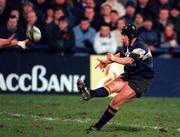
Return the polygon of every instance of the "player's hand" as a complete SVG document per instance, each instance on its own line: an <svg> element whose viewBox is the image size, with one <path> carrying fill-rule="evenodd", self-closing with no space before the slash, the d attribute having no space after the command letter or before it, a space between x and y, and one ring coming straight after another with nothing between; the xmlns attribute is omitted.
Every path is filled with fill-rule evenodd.
<svg viewBox="0 0 180 137"><path fill-rule="evenodd" d="M115 56L111 53L107 53L107 60L112 61L114 61Z"/></svg>
<svg viewBox="0 0 180 137"><path fill-rule="evenodd" d="M97 66L96 65L95 69L99 67L102 71L103 73L104 69L108 66L107 65L111 63L112 62L106 59L101 59L97 58L97 59L99 62Z"/></svg>
<svg viewBox="0 0 180 137"><path fill-rule="evenodd" d="M10 42L10 47L16 47L17 45L17 39L12 39Z"/></svg>

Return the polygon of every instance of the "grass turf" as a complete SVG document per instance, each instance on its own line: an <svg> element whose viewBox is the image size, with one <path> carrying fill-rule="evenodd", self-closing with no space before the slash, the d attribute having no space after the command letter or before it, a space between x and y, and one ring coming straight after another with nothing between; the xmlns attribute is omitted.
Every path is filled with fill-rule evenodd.
<svg viewBox="0 0 180 137"><path fill-rule="evenodd" d="M87 137L120 137L118 136L127 137L180 137L180 128L180 98L144 98L138 99L133 102L126 104L119 110L117 114L110 123L103 128L101 132L87 134L84 130L97 121L108 105L110 101L110 98L103 98L93 99L88 102L85 102L80 99L79 96L66 96L58 95L54 96L48 95L14 95L4 94L0 96L0 137Z"/></svg>

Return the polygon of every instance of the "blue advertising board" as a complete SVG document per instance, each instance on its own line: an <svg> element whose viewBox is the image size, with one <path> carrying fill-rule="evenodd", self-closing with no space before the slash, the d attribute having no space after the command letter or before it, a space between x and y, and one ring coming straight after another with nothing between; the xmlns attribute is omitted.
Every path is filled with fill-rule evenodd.
<svg viewBox="0 0 180 137"><path fill-rule="evenodd" d="M152 84L152 85L150 89L145 95L147 96L164 97L180 97L180 59L178 58L165 59L161 58L156 58L155 57L154 62L155 77Z"/></svg>
<svg viewBox="0 0 180 137"><path fill-rule="evenodd" d="M63 56L56 54L52 54L37 52L28 53L10 52L4 51L0 53L0 93L30 93L37 94L35 93L62 94L77 94L76 80L80 78L85 81L85 83L89 86L91 85L90 81L92 82L90 75L90 56ZM147 97L149 96L158 97L180 97L180 58L175 58L169 59L155 58L154 61L155 77L153 81L152 85L148 92L144 95Z"/></svg>
<svg viewBox="0 0 180 137"><path fill-rule="evenodd" d="M88 73L89 65L89 57L66 56L56 55L52 54L38 53L28 53L24 54L15 52L2 52L0 55L0 65L1 63L0 72L0 92L3 93L59 93L77 93L77 89L76 84L77 79L81 79L88 83L89 83L89 71Z"/></svg>

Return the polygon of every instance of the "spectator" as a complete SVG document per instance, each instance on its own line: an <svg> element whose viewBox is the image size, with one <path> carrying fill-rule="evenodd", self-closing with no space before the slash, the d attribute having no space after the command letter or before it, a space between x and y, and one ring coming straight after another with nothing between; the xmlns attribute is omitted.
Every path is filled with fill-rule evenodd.
<svg viewBox="0 0 180 137"><path fill-rule="evenodd" d="M59 6L58 6L54 8L54 23L57 25L59 23L59 19L64 16L65 16L64 10Z"/></svg>
<svg viewBox="0 0 180 137"><path fill-rule="evenodd" d="M119 4L118 0L106 0L106 2L101 5L107 4L111 6L112 8L112 10L116 10L121 18L122 17L125 15L125 10L124 6L120 3Z"/></svg>
<svg viewBox="0 0 180 137"><path fill-rule="evenodd" d="M142 17L148 17L149 16L154 19L155 19L155 14L153 6L154 8L154 6L152 2L150 1L152 0L137 0L138 2L136 10L136 12L140 13L144 16Z"/></svg>
<svg viewBox="0 0 180 137"><path fill-rule="evenodd" d="M52 40L54 37L53 36L54 32L53 32L56 28L57 30L57 24L55 24L54 17L54 9L51 7L49 7L46 12L46 17L44 22L45 24L44 28L45 28L47 35L46 40L48 44L51 44Z"/></svg>
<svg viewBox="0 0 180 137"><path fill-rule="evenodd" d="M100 19L102 23L101 24L107 23L108 24L112 23L111 22L111 13L112 9L110 5L108 4L103 4L101 7L101 18L103 19Z"/></svg>
<svg viewBox="0 0 180 137"><path fill-rule="evenodd" d="M139 37L145 41L145 42L149 47L152 52L155 52L156 50L159 46L160 42L159 35L155 28L154 27L153 21L152 18L148 17L144 20L144 24L142 30L140 31L140 35Z"/></svg>
<svg viewBox="0 0 180 137"><path fill-rule="evenodd" d="M170 0L159 0L155 1L154 5L154 9L153 7L155 14L156 15L158 15L160 9L164 8L168 8L166 9L170 10L172 6L172 4ZM155 16L157 17L159 16Z"/></svg>
<svg viewBox="0 0 180 137"><path fill-rule="evenodd" d="M94 8L88 7L86 7L84 13L84 17L88 18L90 22L92 28L93 27L96 31L99 30L101 23L101 19L100 21L96 15L95 16L95 12Z"/></svg>
<svg viewBox="0 0 180 137"><path fill-rule="evenodd" d="M171 24L167 24L169 25L165 26L165 30L161 37L161 45L159 45L163 48L175 48L179 47L178 43L177 42L176 33L174 31L174 26Z"/></svg>
<svg viewBox="0 0 180 137"><path fill-rule="evenodd" d="M178 7L174 6L171 10L170 12L171 18L170 16L170 20L174 26L174 30L176 31L178 43L180 46L180 25L179 27L180 21L180 15L179 17L180 13Z"/></svg>
<svg viewBox="0 0 180 137"><path fill-rule="evenodd" d="M15 16L19 22L20 20L20 13L18 9L15 8L11 10L9 15L11 16Z"/></svg>
<svg viewBox="0 0 180 137"><path fill-rule="evenodd" d="M34 11L34 7L33 3L28 0L24 0L26 1L23 1L22 6L22 20L20 21L22 26L24 27L22 28L26 28L27 26L26 27L27 21L27 14L30 12Z"/></svg>
<svg viewBox="0 0 180 137"><path fill-rule="evenodd" d="M138 13L136 13L134 21L134 25L135 25L138 31L143 27L143 25L144 19L142 14Z"/></svg>
<svg viewBox="0 0 180 137"><path fill-rule="evenodd" d="M55 7L61 7L61 8L64 13L63 17L64 16L67 16L69 21L69 24L71 27L75 25L76 23L76 17L75 19L76 15L76 10L74 6L72 1L68 0L53 0L51 3L52 6Z"/></svg>
<svg viewBox="0 0 180 137"><path fill-rule="evenodd" d="M6 24L1 26L0 29L0 37L6 39L10 37L11 35L15 34L15 38L18 40L24 40L26 38L25 33L25 31L19 26L18 25L18 19L14 16L9 16L9 17Z"/></svg>
<svg viewBox="0 0 180 137"><path fill-rule="evenodd" d="M76 9L75 12L75 16L78 22L80 22L81 18L84 14L82 13L84 13L84 9L87 7L86 2L86 0L75 0L77 1L75 5ZM93 9L94 9L94 8L93 7Z"/></svg>
<svg viewBox="0 0 180 137"><path fill-rule="evenodd" d="M100 31L96 34L94 43L94 47L95 53L100 54L104 54L108 52L113 53L113 54L117 52L117 45L114 35L111 33L110 28L108 24L103 24L100 29Z"/></svg>
<svg viewBox="0 0 180 137"><path fill-rule="evenodd" d="M130 3L129 1L126 5L126 15L124 17L126 20L128 24L133 24L134 20L135 13L136 9L136 7L134 3L130 1Z"/></svg>
<svg viewBox="0 0 180 137"><path fill-rule="evenodd" d="M97 14L99 11L99 7L98 8L96 4L98 4L98 7L100 2L101 3L103 3L101 2L105 0L100 0L102 1L98 0L97 0L98 2L93 1L95 0L77 0L76 9L75 11L79 11L77 12L78 14L76 15L84 15L81 13L83 13L85 8L90 7L88 8L93 8Z"/></svg>
<svg viewBox="0 0 180 137"><path fill-rule="evenodd" d="M38 44L45 44L46 43L46 39L47 35L45 30L44 25L43 23L38 21L37 15L35 11L30 11L32 12L27 13L27 28L30 27L32 27L34 25L38 27L40 29L42 36L41 40L36 43Z"/></svg>
<svg viewBox="0 0 180 137"><path fill-rule="evenodd" d="M72 47L76 44L73 42L75 42L73 30L69 27L69 25L67 17L64 16L59 19L58 29L56 29L53 31L54 33L52 41L51 40L52 44L50 45L52 45L56 53L57 52L63 54L70 54L72 49Z"/></svg>
<svg viewBox="0 0 180 137"><path fill-rule="evenodd" d="M49 4L48 0L34 0L37 16L39 20L39 21L43 22L45 19L45 14L47 9L49 5Z"/></svg>
<svg viewBox="0 0 180 137"><path fill-rule="evenodd" d="M45 29L47 33L47 38L46 36L49 45L50 44L51 44L52 39L54 39L54 30L59 28L58 27L58 26L60 18L65 16L64 10L59 6L54 6L56 7L51 6L47 9L46 13L46 17L47 15L45 22L46 26L45 24ZM69 26L69 23L68 24Z"/></svg>
<svg viewBox="0 0 180 137"><path fill-rule="evenodd" d="M54 18L54 12L53 8L49 7L46 11L45 24L51 24L53 22Z"/></svg>
<svg viewBox="0 0 180 137"><path fill-rule="evenodd" d="M81 19L80 24L73 28L75 29L73 29L75 36L75 47L74 51L76 52L80 52L91 53L93 52L93 47L94 37L96 33L95 29L93 29L90 25L89 19L88 19L84 17L84 18Z"/></svg>
<svg viewBox="0 0 180 137"><path fill-rule="evenodd" d="M164 32L164 29L166 25L170 23L169 16L169 10L167 8L164 8L160 9L158 16L159 15L158 21L156 22L156 26L161 33Z"/></svg>
<svg viewBox="0 0 180 137"><path fill-rule="evenodd" d="M119 50L121 49L123 45L122 36L121 32L123 27L126 25L126 21L125 18L119 18L117 22L117 26L115 30L112 32L114 36Z"/></svg>
<svg viewBox="0 0 180 137"><path fill-rule="evenodd" d="M110 27L111 31L115 29L116 29L118 18L119 20L119 15L117 11L116 10L112 10L111 13L111 20Z"/></svg>

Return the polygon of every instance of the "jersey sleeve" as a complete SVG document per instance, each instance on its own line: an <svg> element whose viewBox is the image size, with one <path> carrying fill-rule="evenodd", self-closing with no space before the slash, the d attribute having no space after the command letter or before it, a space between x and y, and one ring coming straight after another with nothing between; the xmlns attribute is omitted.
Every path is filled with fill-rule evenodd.
<svg viewBox="0 0 180 137"><path fill-rule="evenodd" d="M131 56L134 60L138 60L143 58L148 51L148 48L146 46L139 44L133 46L135 47L129 55L130 58Z"/></svg>

